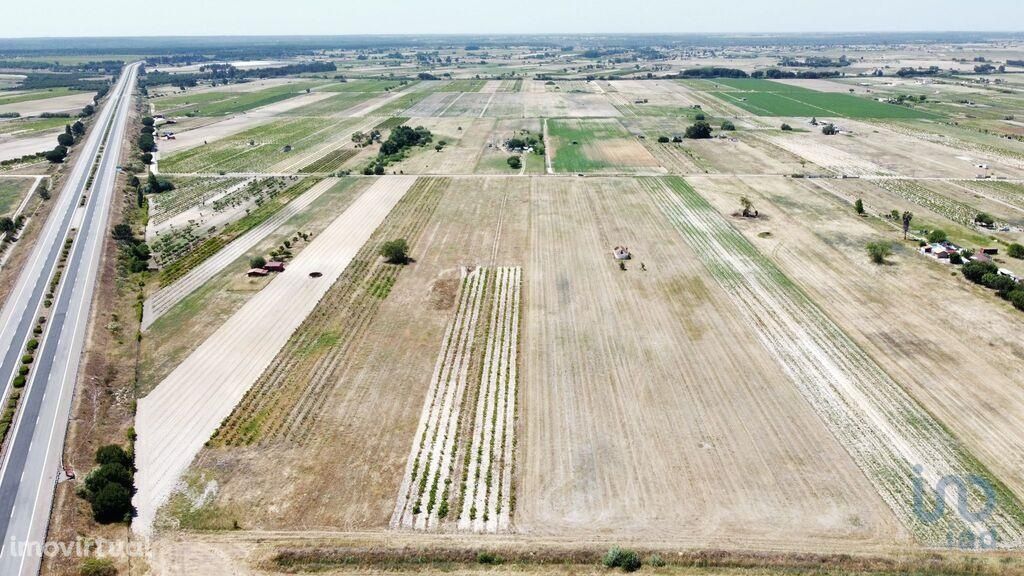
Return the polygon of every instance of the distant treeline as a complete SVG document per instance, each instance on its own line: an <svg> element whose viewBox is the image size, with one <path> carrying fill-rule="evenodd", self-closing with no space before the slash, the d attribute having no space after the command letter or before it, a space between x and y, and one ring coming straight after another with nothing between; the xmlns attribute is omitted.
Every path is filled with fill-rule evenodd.
<svg viewBox="0 0 1024 576"><path fill-rule="evenodd" d="M683 70L677 76L681 78L755 78L778 79L792 79L796 78L805 79L831 78L842 76L841 72L833 71L807 71L795 72L779 70L775 68L763 71L759 70L748 74L745 70L721 67L703 67Z"/></svg>
<svg viewBox="0 0 1024 576"><path fill-rule="evenodd" d="M228 64L213 64L201 67L200 73L176 74L164 72L143 70L144 75L140 76L140 83L144 86L153 86L167 84L184 87L196 86L200 81L220 81L226 83L234 81L280 77L298 74L337 72L337 65L333 62L309 62L276 67L257 68L245 70L237 68Z"/></svg>
<svg viewBox="0 0 1024 576"><path fill-rule="evenodd" d="M119 71L122 67L124 63L119 60L113 60L93 61L71 65L60 64L59 62L51 62L36 60L0 60L0 68L8 69L29 70L48 70L54 72L64 73L83 72L91 72L94 74L100 72Z"/></svg>
<svg viewBox="0 0 1024 576"><path fill-rule="evenodd" d="M830 68L843 67L849 66L851 63L844 54L839 59L835 60L829 57L807 57L802 60L790 57L783 58L780 62L780 66L791 67Z"/></svg>

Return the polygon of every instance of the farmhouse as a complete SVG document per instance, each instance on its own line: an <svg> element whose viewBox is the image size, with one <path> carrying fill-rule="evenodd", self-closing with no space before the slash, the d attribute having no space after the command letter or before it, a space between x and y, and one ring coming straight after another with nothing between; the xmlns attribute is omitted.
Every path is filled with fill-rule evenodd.
<svg viewBox="0 0 1024 576"><path fill-rule="evenodd" d="M283 272L285 269L284 263L279 261L271 261L266 263L263 267L264 270L268 272Z"/></svg>
<svg viewBox="0 0 1024 576"><path fill-rule="evenodd" d="M265 277L270 273L266 269L262 268L252 268L247 271L247 277Z"/></svg>

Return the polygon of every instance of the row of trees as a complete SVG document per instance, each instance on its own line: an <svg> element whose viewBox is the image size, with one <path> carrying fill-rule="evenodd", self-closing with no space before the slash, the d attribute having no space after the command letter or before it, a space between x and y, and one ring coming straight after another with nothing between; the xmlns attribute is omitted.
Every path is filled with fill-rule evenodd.
<svg viewBox="0 0 1024 576"><path fill-rule="evenodd" d="M79 120L73 124L65 125L65 131L57 136L57 146L53 149L44 153L44 157L51 163L62 163L66 158L70 148L85 134L86 130L85 125Z"/></svg>

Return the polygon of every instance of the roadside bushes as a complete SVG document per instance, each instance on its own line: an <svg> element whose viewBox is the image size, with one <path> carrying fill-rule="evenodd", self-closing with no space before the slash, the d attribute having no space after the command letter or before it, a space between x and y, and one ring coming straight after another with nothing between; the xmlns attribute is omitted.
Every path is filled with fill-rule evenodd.
<svg viewBox="0 0 1024 576"><path fill-rule="evenodd" d="M134 236L134 232L129 224L122 223L115 225L112 229L112 236L119 246L119 259L131 273L138 273L148 270L151 253L148 244Z"/></svg>
<svg viewBox="0 0 1024 576"><path fill-rule="evenodd" d="M106 445L98 449L95 460L97 465L88 475L77 493L91 504L94 519L98 522L105 524L130 521L134 510L131 503L134 469L133 456L118 445Z"/></svg>
<svg viewBox="0 0 1024 576"><path fill-rule="evenodd" d="M639 556L635 551L622 549L615 545L606 553L602 559L603 565L608 568L620 568L625 572L633 572L637 570L641 567L642 563Z"/></svg>

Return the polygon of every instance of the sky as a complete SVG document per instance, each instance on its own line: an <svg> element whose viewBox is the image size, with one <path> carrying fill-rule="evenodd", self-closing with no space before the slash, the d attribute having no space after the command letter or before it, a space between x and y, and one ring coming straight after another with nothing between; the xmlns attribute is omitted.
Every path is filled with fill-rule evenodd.
<svg viewBox="0 0 1024 576"><path fill-rule="evenodd" d="M37 3L12 0L5 5L0 23L0 37L203 35L334 35L359 34L617 33L684 33L906 31L1024 31L1024 8L1019 0L767 0L514 0L505 2L471 0L173 0L148 4L134 0L48 0L44 14Z"/></svg>

